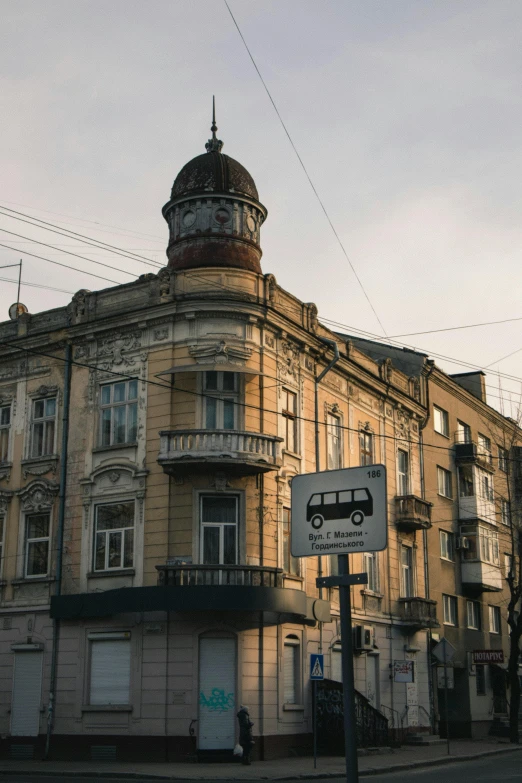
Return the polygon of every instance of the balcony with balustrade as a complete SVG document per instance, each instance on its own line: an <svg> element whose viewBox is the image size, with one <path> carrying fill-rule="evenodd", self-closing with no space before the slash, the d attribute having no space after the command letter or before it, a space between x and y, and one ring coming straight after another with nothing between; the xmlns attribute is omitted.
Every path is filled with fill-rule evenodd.
<svg viewBox="0 0 522 783"><path fill-rule="evenodd" d="M222 467L232 471L239 475L253 475L279 469L281 465L280 446L282 439L273 435L235 430L201 429L185 429L160 432L160 449L158 461L166 473L174 474L184 470L204 469L209 467L216 468Z"/></svg>
<svg viewBox="0 0 522 783"><path fill-rule="evenodd" d="M426 598L417 597L399 598L399 614L404 625L411 629L418 629L439 628L439 624L436 613L437 602Z"/></svg>
<svg viewBox="0 0 522 783"><path fill-rule="evenodd" d="M414 495L404 495L395 497L395 518L396 526L400 529L408 531L427 529L431 528L431 510L432 504Z"/></svg>

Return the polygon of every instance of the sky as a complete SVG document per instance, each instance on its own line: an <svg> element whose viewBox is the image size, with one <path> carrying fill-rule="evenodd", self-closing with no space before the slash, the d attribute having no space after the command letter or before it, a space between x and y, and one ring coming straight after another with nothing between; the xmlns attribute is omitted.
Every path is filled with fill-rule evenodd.
<svg viewBox="0 0 522 783"><path fill-rule="evenodd" d="M43 220L164 264L168 230L160 212L177 173L186 162L202 152L210 134L212 94L216 96L218 135L227 154L241 162L253 176L269 215L261 233L263 271L305 302L315 301L324 324L355 334L359 331L425 351L449 374L486 367L489 403L515 418L522 387L522 220L522 92L521 1L513 0L228 0L231 10L347 255L339 244L281 124L223 0L0 0L0 244L0 267L23 260L21 300L32 313L66 305L74 292L128 281L155 268L29 225L16 218ZM0 320L7 320L9 305L16 301L16 285L0 279ZM425 334L415 333L516 318L506 323ZM116 268L107 269L61 251L69 251ZM0 277L17 279L18 268L0 269ZM77 271L34 258L29 252L74 267ZM29 283L63 289L59 291L30 287Z"/></svg>

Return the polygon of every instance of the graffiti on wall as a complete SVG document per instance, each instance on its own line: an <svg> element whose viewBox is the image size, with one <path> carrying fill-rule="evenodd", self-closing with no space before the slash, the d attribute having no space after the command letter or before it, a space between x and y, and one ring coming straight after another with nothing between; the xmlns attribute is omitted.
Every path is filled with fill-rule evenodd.
<svg viewBox="0 0 522 783"><path fill-rule="evenodd" d="M225 693L224 689L217 688L213 688L208 697L202 692L200 693L199 702L200 706L208 709L213 712L226 712L234 708L235 704L235 698L233 693Z"/></svg>

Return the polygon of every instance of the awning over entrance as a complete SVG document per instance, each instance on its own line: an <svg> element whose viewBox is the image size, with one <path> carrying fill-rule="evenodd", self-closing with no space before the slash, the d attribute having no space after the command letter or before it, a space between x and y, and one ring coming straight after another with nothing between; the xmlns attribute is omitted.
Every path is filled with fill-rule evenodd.
<svg viewBox="0 0 522 783"><path fill-rule="evenodd" d="M294 616L298 622L307 617L307 599L304 591L285 588L252 586L211 585L187 586L156 586L133 588L123 588L101 592L56 596L51 598L51 618L56 619L74 619L103 617L130 612L149 612L156 611L189 612L195 611L270 612Z"/></svg>

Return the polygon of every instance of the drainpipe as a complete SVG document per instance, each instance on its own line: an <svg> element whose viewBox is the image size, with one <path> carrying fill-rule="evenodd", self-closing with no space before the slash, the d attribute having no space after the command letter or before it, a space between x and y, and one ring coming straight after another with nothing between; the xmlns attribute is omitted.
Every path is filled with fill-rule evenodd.
<svg viewBox="0 0 522 783"><path fill-rule="evenodd" d="M433 362L429 368L426 378L426 403L427 413L426 417L419 427L420 435L419 439L420 449L420 467L421 489L421 496L424 501L426 497L424 463L424 450L423 431L427 425L430 419L429 379L433 371L434 365ZM431 655L432 639L432 632L430 626L427 633L427 660L428 682L430 710L430 718L432 726L432 730L435 734L435 698L432 677ZM427 530L423 529L422 533L423 537L424 568L425 586L425 594L427 599L430 600L430 589Z"/></svg>
<svg viewBox="0 0 522 783"><path fill-rule="evenodd" d="M332 347L334 354L334 358L315 379L315 462L316 472L320 472L320 446L319 423L319 406L318 395L319 383L340 359L339 349L336 341L329 338L319 337L318 339L323 342ZM323 652L323 624L321 620L319 623L319 653ZM323 573L322 564L322 557L318 556L318 576L321 577ZM319 598L323 599L323 588L319 587Z"/></svg>
<svg viewBox="0 0 522 783"><path fill-rule="evenodd" d="M59 501L58 523L56 541L57 548L55 594L57 596L61 595L62 581L63 547L66 492L67 466L69 423L72 345L68 342L65 349L64 394L62 425ZM54 714L56 691L58 652L60 625L59 618L54 618L53 623L53 633L51 662L47 729L44 758L48 760L51 736L54 723Z"/></svg>

